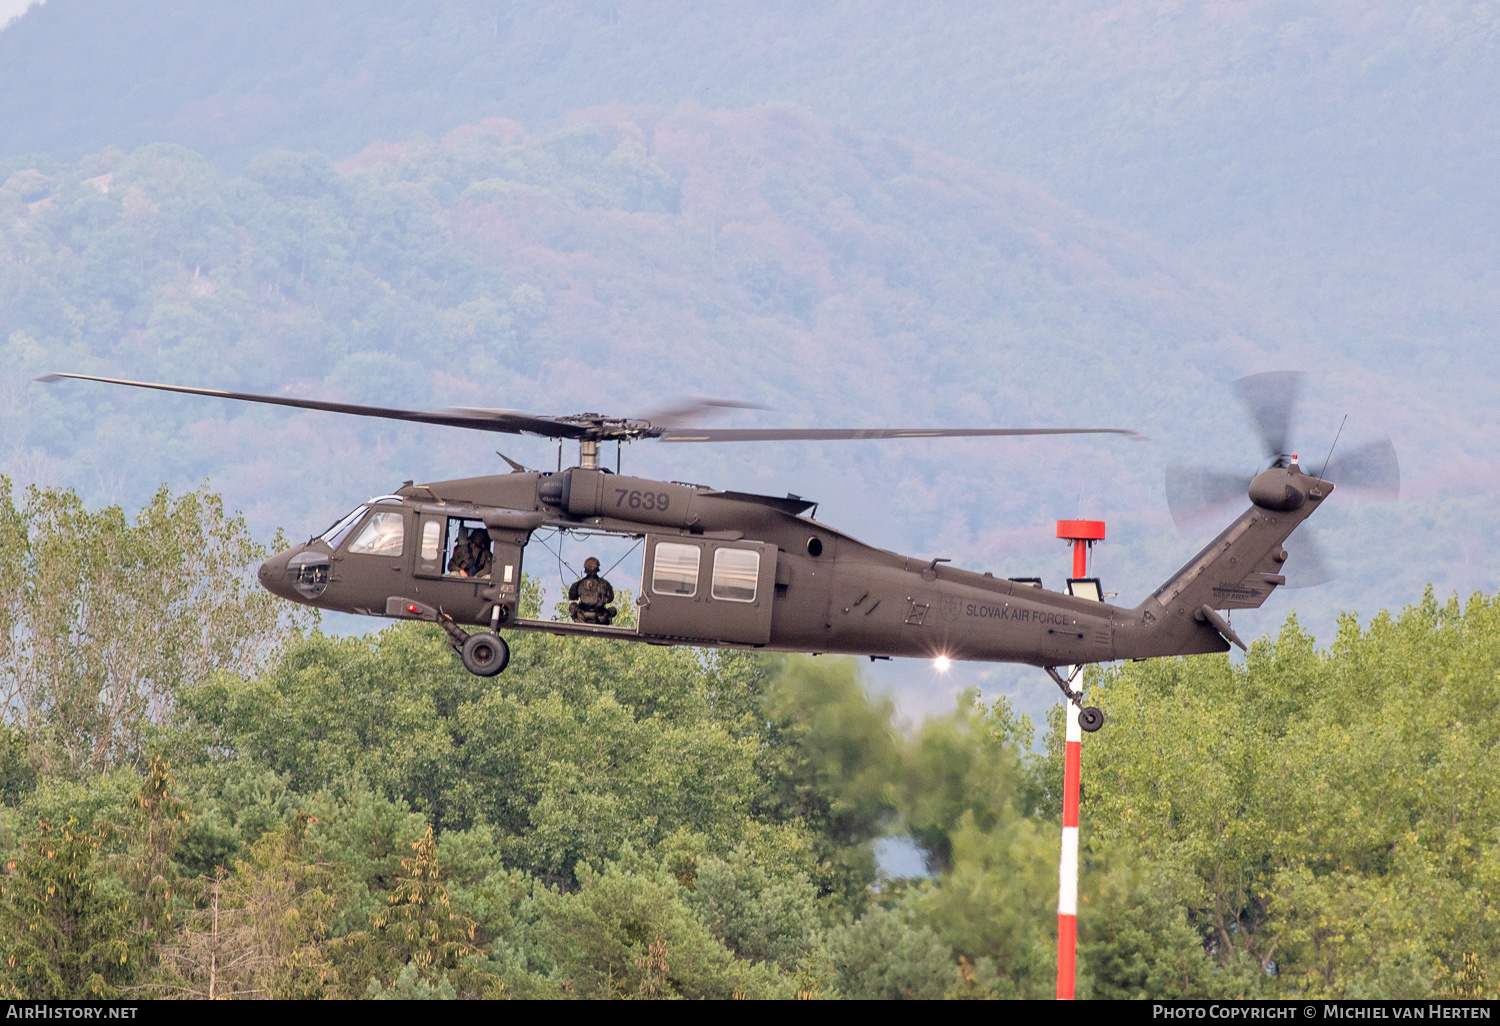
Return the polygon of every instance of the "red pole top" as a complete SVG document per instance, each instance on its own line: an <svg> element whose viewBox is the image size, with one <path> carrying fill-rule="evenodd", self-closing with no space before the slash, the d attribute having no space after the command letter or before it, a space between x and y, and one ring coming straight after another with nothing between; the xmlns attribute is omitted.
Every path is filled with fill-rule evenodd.
<svg viewBox="0 0 1500 1026"><path fill-rule="evenodd" d="M1058 520L1056 524L1056 537L1073 541L1101 541L1105 539L1105 522L1101 521L1081 520Z"/></svg>

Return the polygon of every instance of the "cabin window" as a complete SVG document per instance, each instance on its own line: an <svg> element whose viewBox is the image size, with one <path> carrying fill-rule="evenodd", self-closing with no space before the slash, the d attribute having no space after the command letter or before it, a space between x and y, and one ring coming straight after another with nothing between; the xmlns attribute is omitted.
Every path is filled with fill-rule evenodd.
<svg viewBox="0 0 1500 1026"><path fill-rule="evenodd" d="M442 523L436 520L428 520L423 524L420 548L420 559L425 563L436 563L442 550Z"/></svg>
<svg viewBox="0 0 1500 1026"><path fill-rule="evenodd" d="M349 554L367 554L394 557L402 555L404 536L404 516L399 512L380 512L373 515L348 548Z"/></svg>
<svg viewBox="0 0 1500 1026"><path fill-rule="evenodd" d="M337 549L358 521L367 510L367 506L361 505L335 523L319 537L332 548Z"/></svg>
<svg viewBox="0 0 1500 1026"><path fill-rule="evenodd" d="M689 597L695 595L701 555L699 546L674 543L662 542L656 545L652 576L652 589L655 594Z"/></svg>
<svg viewBox="0 0 1500 1026"><path fill-rule="evenodd" d="M754 602L756 595L760 557L757 551L745 549L722 548L715 551L711 591L712 597L717 600L741 602Z"/></svg>

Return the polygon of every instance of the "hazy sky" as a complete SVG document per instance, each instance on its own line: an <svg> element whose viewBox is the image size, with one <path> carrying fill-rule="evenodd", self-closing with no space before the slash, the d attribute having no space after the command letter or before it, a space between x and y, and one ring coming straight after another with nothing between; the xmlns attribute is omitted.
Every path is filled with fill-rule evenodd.
<svg viewBox="0 0 1500 1026"><path fill-rule="evenodd" d="M6 25L14 18L25 12L32 4L40 2L40 0L0 0L0 26Z"/></svg>

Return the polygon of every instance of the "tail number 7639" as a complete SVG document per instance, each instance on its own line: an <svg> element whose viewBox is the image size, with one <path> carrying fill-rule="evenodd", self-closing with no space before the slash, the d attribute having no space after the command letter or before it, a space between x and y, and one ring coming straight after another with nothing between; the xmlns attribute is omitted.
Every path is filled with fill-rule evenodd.
<svg viewBox="0 0 1500 1026"><path fill-rule="evenodd" d="M616 506L637 509L664 511L668 509L670 498L669 494L665 492L655 493L637 490L615 489L617 498Z"/></svg>

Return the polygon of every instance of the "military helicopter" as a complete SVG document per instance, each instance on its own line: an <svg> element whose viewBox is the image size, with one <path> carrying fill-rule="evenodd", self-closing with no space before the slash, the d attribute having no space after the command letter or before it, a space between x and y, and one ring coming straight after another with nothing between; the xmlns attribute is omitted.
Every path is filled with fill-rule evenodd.
<svg viewBox="0 0 1500 1026"><path fill-rule="evenodd" d="M1105 428L813 429L719 429L685 426L684 421L730 403L699 400L653 418L623 418L591 413L553 417L490 409L407 410L60 373L39 380L73 379L306 409L577 442L578 464L552 472L531 470L506 458L511 473L419 484L408 480L394 492L361 503L322 533L267 560L258 570L259 583L279 597L329 610L438 623L468 671L488 678L506 669L510 650L500 631L536 631L674 645L1023 663L1042 668L1075 705L1083 697L1057 668L1107 661L1218 652L1243 643L1219 611L1259 607L1284 580L1287 537L1328 498L1335 486L1307 473L1272 440L1272 463L1245 483L1251 505L1180 570L1134 608L1105 603L1095 580L1071 580L1067 592L1049 590L1033 579L1005 579L876 548L808 515L816 503L796 495L770 496L625 475L600 465L600 444L649 440L676 443L1105 434L1140 437L1129 430ZM517 609L525 553L535 531L544 530L640 539L644 546L636 625L527 618ZM456 546L483 537L489 565L475 575L454 568ZM1084 729L1099 730L1104 716L1092 706L1079 712Z"/></svg>

